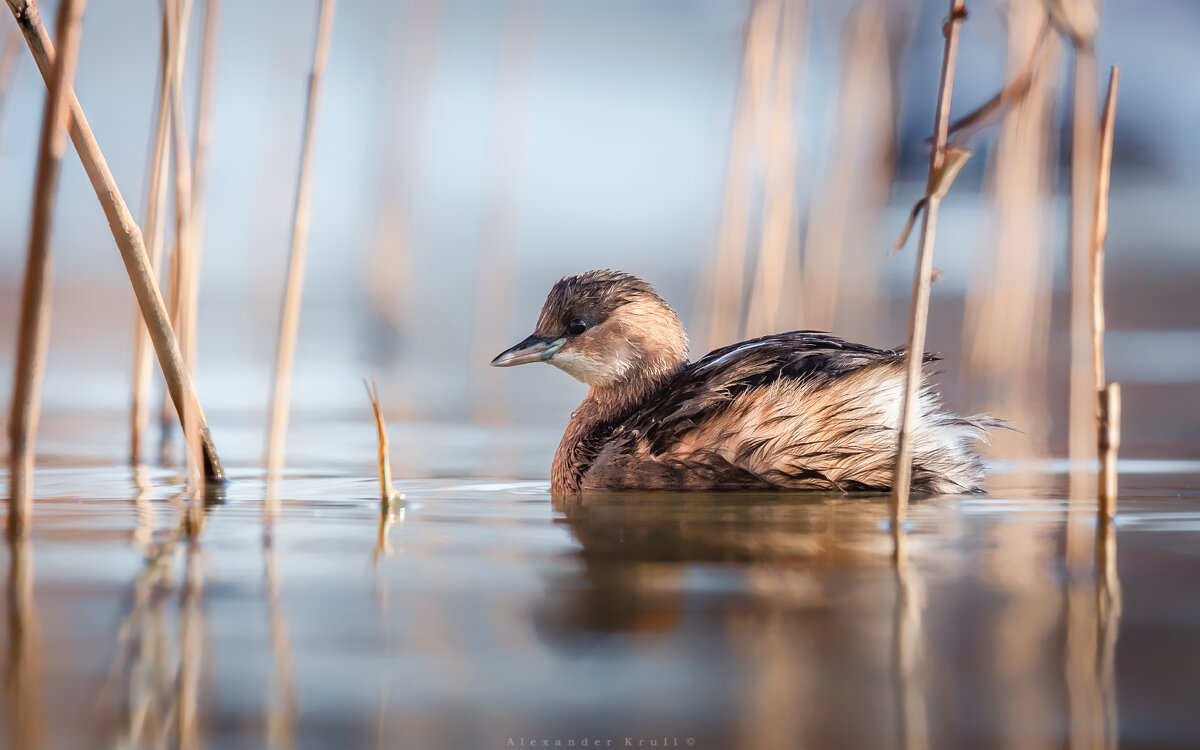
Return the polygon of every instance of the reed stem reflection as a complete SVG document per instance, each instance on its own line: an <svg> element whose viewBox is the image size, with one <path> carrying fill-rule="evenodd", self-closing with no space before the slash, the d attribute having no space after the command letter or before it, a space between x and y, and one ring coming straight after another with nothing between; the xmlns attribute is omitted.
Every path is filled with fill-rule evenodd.
<svg viewBox="0 0 1200 750"><path fill-rule="evenodd" d="M10 560L7 592L8 606L8 661L5 677L8 741L10 747L34 750L44 746L45 733L41 681L41 632L34 597L34 578L31 540L26 535L8 534Z"/></svg>

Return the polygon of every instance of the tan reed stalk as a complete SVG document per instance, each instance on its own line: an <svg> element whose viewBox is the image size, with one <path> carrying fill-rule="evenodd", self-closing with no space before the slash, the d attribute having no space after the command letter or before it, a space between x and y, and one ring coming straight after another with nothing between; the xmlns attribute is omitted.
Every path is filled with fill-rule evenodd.
<svg viewBox="0 0 1200 750"><path fill-rule="evenodd" d="M1100 518L1110 520L1114 517L1117 492L1116 460L1119 443L1120 399L1119 383L1106 383L1103 344L1105 330L1104 285L1105 246L1108 228L1109 198L1116 107L1119 84L1119 68L1115 66L1111 70L1100 129L1100 141L1092 227L1089 240L1091 319L1093 379L1097 402L1095 415L1099 454L1101 461L1100 490Z"/></svg>
<svg viewBox="0 0 1200 750"><path fill-rule="evenodd" d="M142 234L119 190L74 92L68 91L70 116L69 131L73 143L105 213L147 325L177 412L183 413L185 404L193 404L203 449L205 473L209 479L224 479L224 473L190 377L183 365L182 356L171 327L163 299L150 267ZM32 0L7 0L44 79L50 82L53 70L54 48Z"/></svg>
<svg viewBox="0 0 1200 750"><path fill-rule="evenodd" d="M795 221L797 160L798 152L794 101L803 78L805 57L804 37L808 23L808 3L804 0L792 0L783 7L774 78L774 87L767 116L765 195L762 218L762 232L743 338L775 332L781 323L781 311L786 285L785 268Z"/></svg>
<svg viewBox="0 0 1200 750"><path fill-rule="evenodd" d="M1071 149L1071 194L1069 231L1070 271L1070 363L1068 417L1068 456L1070 460L1069 497L1081 500L1090 495L1091 476L1085 465L1095 457L1094 447L1097 443L1094 420L1095 392L1091 377L1093 368L1089 343L1089 236L1094 220L1094 197L1098 148L1097 85L1098 74L1093 42L1098 24L1098 8L1089 14L1082 11L1099 5L1093 0L1070 2L1058 0L1049 4L1073 44L1073 103ZM1068 535L1068 557L1081 557L1081 541Z"/></svg>
<svg viewBox="0 0 1200 750"><path fill-rule="evenodd" d="M511 0L504 4L497 63L494 112L489 137L489 147L473 315L473 331L469 356L471 364L486 362L507 338L519 228L519 183L527 151L528 118L536 69L537 36L540 24L540 0ZM475 390L472 399L473 417L478 421L495 424L504 422L508 417L500 378L488 377L483 368L471 366L470 371L479 374L481 387Z"/></svg>
<svg viewBox="0 0 1200 750"><path fill-rule="evenodd" d="M1008 84L984 106L951 125L951 142L964 142L975 131L999 117L998 138L987 168L987 199L991 205L989 221L972 263L961 332L964 381L980 394L988 412L1003 414L1022 429L1003 432L994 436L993 454L1017 459L1044 454L1050 428L1045 383L1050 345L1052 262L1047 230L1053 219L1048 200L1054 157L1054 103L1058 78L1057 54L1061 45L1051 26L1042 0L1014 0L1006 4Z"/></svg>
<svg viewBox="0 0 1200 750"><path fill-rule="evenodd" d="M858 4L846 20L835 130L829 166L810 207L804 243L800 292L803 328L837 332L841 335L870 337L879 318L879 281L881 260L873 234L888 195L891 176L885 162L894 137L885 2L873 0Z"/></svg>
<svg viewBox="0 0 1200 750"><path fill-rule="evenodd" d="M146 215L144 221L151 270L156 275L161 264L163 239L161 208L166 199L167 171L169 162L166 135L169 112L168 98L171 85L171 58L167 8L164 2L160 47L160 73L154 133L152 137L151 160L148 183ZM135 466L141 465L141 448L144 434L149 424L152 369L150 355L151 343L140 314L135 312L135 333L131 411L131 439L130 462Z"/></svg>
<svg viewBox="0 0 1200 750"><path fill-rule="evenodd" d="M205 0L199 64L200 75L197 96L193 159L188 247L191 255L191 271L184 289L183 318L191 323L180 332L184 339L181 345L190 368L195 372L197 349L197 326L199 279L203 246L206 191L212 135L212 103L215 75L220 0Z"/></svg>
<svg viewBox="0 0 1200 750"><path fill-rule="evenodd" d="M0 113L2 115L7 94L16 68L17 55L21 44L21 35L19 29L15 26L11 26L5 34L3 44L0 48Z"/></svg>
<svg viewBox="0 0 1200 750"><path fill-rule="evenodd" d="M701 295L698 310L708 309L707 349L731 342L740 328L752 184L752 159L762 128L782 10L780 0L757 0L752 7L746 37L726 178L716 256L710 281L711 295Z"/></svg>
<svg viewBox="0 0 1200 750"><path fill-rule="evenodd" d="M34 200L29 247L22 290L17 353L9 425L10 453L10 487L9 532L18 535L27 531L32 511L34 453L40 410L41 391L49 338L51 305L50 290L52 269L50 262L52 221L61 163L66 147L66 125L69 97L77 65L85 0L64 0L58 11L56 34L61 52L50 76L44 108L34 186Z"/></svg>
<svg viewBox="0 0 1200 750"><path fill-rule="evenodd" d="M919 394L923 378L923 362L932 272L932 262L937 220L941 197L949 186L944 180L946 171L954 167L955 157L948 158L946 147L954 77L961 25L966 16L965 0L949 0L949 16L944 29L945 40L935 118L929 176L910 314L906 356L906 381L898 434L896 463L890 507L893 534L898 535L906 514L911 482L912 458L911 434L919 406Z"/></svg>
<svg viewBox="0 0 1200 750"><path fill-rule="evenodd" d="M183 75L186 62L193 2L189 0L164 0L164 10L168 19L169 46L171 51L171 85L169 96L172 159L174 164L174 235L169 267L170 271L168 302L172 323L184 357L184 363L191 373L192 365L187 345L191 323L185 316L185 300L192 273L191 232L191 216L192 164L187 132L187 123L183 108ZM164 395L160 409L161 443L161 460L165 465L171 463L171 434L170 404ZM182 422L186 434L188 423L185 418Z"/></svg>
<svg viewBox="0 0 1200 750"><path fill-rule="evenodd" d="M320 106L321 86L328 57L336 0L321 0L316 41L309 85L299 170L295 199L288 270L281 315L275 371L269 410L269 422L265 460L268 474L276 474L283 467L290 403L290 391L304 280L312 188L311 177L317 115Z"/></svg>
<svg viewBox="0 0 1200 750"><path fill-rule="evenodd" d="M412 284L413 196L415 166L423 133L438 47L439 0L418 0L405 6L394 5L389 36L393 41L384 58L384 90L388 91L379 125L377 149L379 153L376 217L369 262L363 265L364 283L373 313L393 339L403 336L405 324L409 317ZM381 359L391 362L394 358L389 346L381 350ZM407 409L408 403L391 403L393 411Z"/></svg>
<svg viewBox="0 0 1200 750"><path fill-rule="evenodd" d="M398 496L393 486L389 452L389 441L381 404L374 378L368 383L364 378L364 383L374 414L377 429L378 445L378 459L381 494L381 501L384 506L390 506Z"/></svg>

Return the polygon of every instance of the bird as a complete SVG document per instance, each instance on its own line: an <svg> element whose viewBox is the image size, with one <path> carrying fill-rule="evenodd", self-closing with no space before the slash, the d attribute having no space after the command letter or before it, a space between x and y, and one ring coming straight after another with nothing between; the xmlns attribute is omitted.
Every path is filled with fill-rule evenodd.
<svg viewBox="0 0 1200 750"><path fill-rule="evenodd" d="M880 492L892 489L901 406L907 380L904 349L878 349L814 331L796 330L756 338L716 349L695 361L689 361L687 335L677 314L649 283L628 273L599 269L561 278L550 290L532 334L492 359L491 366L506 367L546 361L589 386L587 396L572 414L551 466L551 491L556 494L598 490L792 491ZM911 490L923 494L974 493L982 491L984 467L976 446L986 441L989 429L1008 425L985 415L962 417L947 411L927 380L924 365L939 359L925 353L916 416L911 435L913 450Z"/></svg>

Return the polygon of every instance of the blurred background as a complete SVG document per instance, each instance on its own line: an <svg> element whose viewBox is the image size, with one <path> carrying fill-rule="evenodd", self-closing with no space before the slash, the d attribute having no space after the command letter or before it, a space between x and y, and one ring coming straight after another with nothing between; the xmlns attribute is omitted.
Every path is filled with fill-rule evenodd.
<svg viewBox="0 0 1200 750"><path fill-rule="evenodd" d="M811 327L883 347L903 343L916 241L890 259L887 253L924 186L946 3L906 1L502 2L345 0L337 9L315 147L312 225L292 403L295 426L327 424L321 440L339 440L336 425L370 419L359 380L374 374L390 417L401 424L397 472L413 476L451 470L414 457L431 434L479 423L530 427L534 445L472 472L539 477L548 470L548 452L585 388L552 368L491 369L489 358L529 333L547 290L562 275L607 266L651 280L680 312L691 336L693 357L743 336ZM939 382L955 409L993 411L1022 429L1000 438L994 457L1065 454L1072 50L1061 34L1042 35L1044 0L972 3L962 34L954 116L976 109L1036 60L1027 95L969 138L975 153L942 206L929 349L944 354ZM1095 43L1099 94L1111 63L1122 65L1108 247L1109 377L1124 384L1126 456L1193 455L1200 440L1200 302L1196 204L1200 206L1200 79L1196 75L1200 6L1189 0L1107 4ZM227 463L256 463L260 455L286 263L307 83L317 22L316 4L257 2L226 6L219 18L199 305L197 382ZM74 152L67 150L53 235L55 303L45 398L48 430L65 414L79 430L95 418L97 460L122 459L133 355L134 306L125 272L99 205ZM125 198L142 221L157 88L160 6L147 1L88 4L76 90ZM6 13L0 129L0 399L8 400L44 85ZM193 116L202 28L197 12L187 50L185 110ZM292 445L295 462L322 456L320 443ZM51 29L55 2L39 4Z"/></svg>
<svg viewBox="0 0 1200 750"><path fill-rule="evenodd" d="M1018 430L995 435L987 496L923 498L909 509L907 553L895 557L884 498L817 494L597 494L554 503L545 489L551 454L585 387L553 368L490 369L489 359L530 332L549 287L561 276L607 266L644 276L681 312L696 356L735 340L790 328L816 328L882 347L904 343L917 241L888 255L914 204L924 193L947 2L908 0L503 0L342 0L337 6L314 144L312 213L285 472L264 503L262 457L319 3L227 0L210 26L205 0L193 3L182 100L190 137L194 133L205 26L213 29L211 143L205 181L195 367L198 390L231 481L199 532L176 461L128 468L135 315L126 269L74 151L64 159L53 232L54 296L32 535L9 539L0 733L15 747L263 747L509 747L528 737L669 737L701 747L1083 747L1197 745L1200 721L1191 702L1200 665L1197 479L1200 474L1200 211L1200 5L1193 0L1106 4L1088 67L1089 0L971 0L962 33L952 114L963 117L1005 90L1020 91L958 137L975 152L940 208L928 349L943 354L936 382L954 409L1006 417ZM1071 247L1087 239L1091 186L1077 190L1072 231L1072 164L1080 123L1094 130L1110 66L1121 64L1107 266L1107 378L1123 384L1120 507L1114 523L1094 523L1092 496L1065 477L1063 457L1089 458L1090 369L1084 364L1082 453L1068 449ZM76 91L126 201L144 222L159 85L161 3L91 0L85 16ZM0 16L0 409L8 415L44 84L8 14ZM361 379L375 376L386 412L402 501L380 508L375 428ZM164 251L172 250L171 190L167 190ZM142 450L157 458L154 418ZM56 2L38 4L52 29Z"/></svg>

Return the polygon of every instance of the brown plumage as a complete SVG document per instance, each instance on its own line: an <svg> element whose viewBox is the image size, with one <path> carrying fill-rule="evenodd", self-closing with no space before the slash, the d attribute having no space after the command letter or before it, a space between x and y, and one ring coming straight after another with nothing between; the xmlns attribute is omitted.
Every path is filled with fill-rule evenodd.
<svg viewBox="0 0 1200 750"><path fill-rule="evenodd" d="M675 313L650 285L626 273L594 271L561 279L550 291L533 335L495 358L494 367L547 361L591 386L587 397L573 415L552 464L552 489L558 493L592 489L692 489L696 490L807 489L854 491L889 489L893 476L896 433L904 384L903 354L897 350L880 350L809 330L781 333L727 346L689 364L686 335ZM984 474L973 444L1000 422L986 417L960 417L942 410L938 394L924 386L914 433L913 490L927 493L978 492Z"/></svg>

